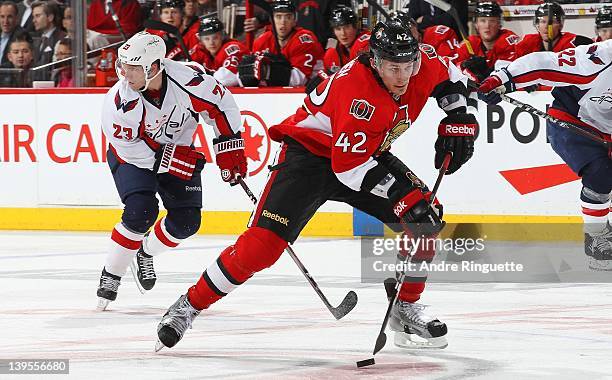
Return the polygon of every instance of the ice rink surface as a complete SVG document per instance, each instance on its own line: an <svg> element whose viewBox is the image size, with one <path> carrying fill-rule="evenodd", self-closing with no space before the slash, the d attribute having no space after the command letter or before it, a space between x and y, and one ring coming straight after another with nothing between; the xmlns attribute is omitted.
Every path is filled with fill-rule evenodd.
<svg viewBox="0 0 612 380"><path fill-rule="evenodd" d="M157 325L164 312L200 275L205 268L234 239L229 237L195 237L155 260L159 283L144 296L138 292L129 272L123 279L118 298L104 313L95 311L97 299L95 294L105 257L109 234L29 232L1 232L0 247L0 359L70 359L70 375L53 375L49 378L102 379L353 379L612 379L612 284L430 284L421 302L432 306L427 310L447 323L449 346L443 350L405 350L393 346L393 334L389 332L387 345L376 357L376 365L358 370L354 362L369 358L387 305L382 285L360 284L359 240L300 239L293 248L334 305L338 304L350 288L358 292L359 304L349 315L338 322L330 315L286 253L275 266L261 273L198 317L177 347L153 353ZM0 375L2 379L41 378L27 375Z"/></svg>

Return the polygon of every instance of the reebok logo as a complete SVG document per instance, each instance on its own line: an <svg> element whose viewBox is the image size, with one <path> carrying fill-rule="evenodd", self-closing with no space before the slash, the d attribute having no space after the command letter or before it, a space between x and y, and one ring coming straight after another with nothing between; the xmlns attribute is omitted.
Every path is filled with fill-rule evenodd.
<svg viewBox="0 0 612 380"><path fill-rule="evenodd" d="M185 189L185 191L188 192L201 192L201 186L187 186L186 184Z"/></svg>
<svg viewBox="0 0 612 380"><path fill-rule="evenodd" d="M399 201L395 206L393 211L396 216L399 217L403 214L403 212L407 207L405 201Z"/></svg>
<svg viewBox="0 0 612 380"><path fill-rule="evenodd" d="M282 224L286 226L288 226L289 219L288 219L277 214L272 213L267 210L263 209L262 216L270 219Z"/></svg>
<svg viewBox="0 0 612 380"><path fill-rule="evenodd" d="M475 127L470 127L466 125L460 125L462 126L454 125L447 125L446 124L445 129L446 134L453 135L474 136L475 134Z"/></svg>

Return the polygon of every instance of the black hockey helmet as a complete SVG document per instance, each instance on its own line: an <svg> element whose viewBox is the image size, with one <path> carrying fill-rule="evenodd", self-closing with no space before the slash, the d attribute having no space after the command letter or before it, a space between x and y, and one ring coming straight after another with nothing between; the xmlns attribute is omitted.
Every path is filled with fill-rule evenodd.
<svg viewBox="0 0 612 380"><path fill-rule="evenodd" d="M534 25L537 25L542 18L549 15L549 11L552 13L553 19L559 21L557 22L563 23L565 18L565 13L563 9L560 4L554 1L549 1L551 2L546 2L542 4L537 8L535 12Z"/></svg>
<svg viewBox="0 0 612 380"><path fill-rule="evenodd" d="M271 5L273 14L274 13L295 13L296 11L296 7L292 0L288 0L274 0Z"/></svg>
<svg viewBox="0 0 612 380"><path fill-rule="evenodd" d="M356 15L350 7L342 5L339 5L331 11L331 15L329 21L332 28L344 25L356 25L357 21Z"/></svg>
<svg viewBox="0 0 612 380"><path fill-rule="evenodd" d="M395 19L400 21L402 23L407 27L409 28L413 26L417 26L416 22L413 18L409 16L408 12L402 10L398 10L390 13L389 15L391 19Z"/></svg>
<svg viewBox="0 0 612 380"><path fill-rule="evenodd" d="M211 35L219 32L223 32L224 28L223 24L217 17L213 16L204 16L200 18L200 24L198 30L198 35L200 36Z"/></svg>
<svg viewBox="0 0 612 380"><path fill-rule="evenodd" d="M476 7L474 13L474 17L502 17L503 12L500 6L494 1L484 1L476 4Z"/></svg>
<svg viewBox="0 0 612 380"><path fill-rule="evenodd" d="M159 9L161 10L167 8L174 8L178 9L183 10L185 6L185 2L182 0L159 0Z"/></svg>
<svg viewBox="0 0 612 380"><path fill-rule="evenodd" d="M375 58L380 58L395 62L413 62L418 60L419 56L419 45L417 40L411 33L409 27L405 25L397 19L391 19L384 22L378 22L374 28L369 42L370 50Z"/></svg>
<svg viewBox="0 0 612 380"><path fill-rule="evenodd" d="M604 28L612 27L612 6L607 5L601 8L600 8L596 17L595 23L597 29Z"/></svg>

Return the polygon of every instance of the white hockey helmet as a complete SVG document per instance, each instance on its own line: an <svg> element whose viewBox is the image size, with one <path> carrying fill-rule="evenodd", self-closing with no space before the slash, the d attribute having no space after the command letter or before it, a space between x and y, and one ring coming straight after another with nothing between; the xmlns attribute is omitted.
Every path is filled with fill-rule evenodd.
<svg viewBox="0 0 612 380"><path fill-rule="evenodd" d="M164 68L164 59L166 55L166 48L163 39L159 36L143 31L136 34L126 41L118 50L118 57L116 67L118 75L122 77L120 73L121 65L138 65L142 66L145 74L145 85L140 91L146 90L150 82L162 72ZM151 67L154 62L159 62L159 66L160 70L155 75L151 76Z"/></svg>

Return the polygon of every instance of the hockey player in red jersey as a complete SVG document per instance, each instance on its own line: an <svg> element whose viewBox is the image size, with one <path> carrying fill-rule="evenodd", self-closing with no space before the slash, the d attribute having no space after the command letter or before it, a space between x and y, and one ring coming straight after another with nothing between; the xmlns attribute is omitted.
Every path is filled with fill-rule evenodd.
<svg viewBox="0 0 612 380"><path fill-rule="evenodd" d="M140 31L118 49L117 69L120 79L106 94L102 114L102 128L110 147L107 153L109 167L124 208L120 222L115 225L111 235L111 243L97 291L99 309L104 310L117 296L118 287L130 264L137 283L142 292L152 289L156 280L153 264L153 257L180 244L184 240L198 231L201 219L202 191L201 171L206 157L193 148L192 141L200 117L208 124L214 127L214 149L223 180L232 184L238 176L246 176L246 163L244 152L244 142L240 135L241 122L240 113L231 93L196 63L187 65L165 58L165 45L161 37ZM157 193L169 213L156 222L159 209Z"/></svg>
<svg viewBox="0 0 612 380"><path fill-rule="evenodd" d="M515 59L515 48L520 39L514 32L502 28L502 9L496 2L490 1L477 3L475 11L475 24L478 34L469 36L468 39L475 54L471 55L465 42L462 43L458 50L458 56L455 63L460 66L471 79L479 83L490 74L496 66L496 64L504 66Z"/></svg>
<svg viewBox="0 0 612 380"><path fill-rule="evenodd" d="M222 84L229 87L238 85L238 65L243 56L248 53L248 49L243 44L236 40L228 38L224 34L223 23L217 18L215 16L202 18L199 23L198 37L201 42L189 51L193 61L201 64L207 69L214 72L213 76Z"/></svg>
<svg viewBox="0 0 612 380"><path fill-rule="evenodd" d="M197 35L199 20L190 25L188 29L182 30L183 26L183 11L185 4L183 0L161 0L159 5L160 11L160 21L177 28L180 32L185 45L188 50L199 43ZM166 58L181 61L187 60L187 56L179 42L178 37L162 30L150 29L145 30L152 34L162 37L166 45Z"/></svg>
<svg viewBox="0 0 612 380"><path fill-rule="evenodd" d="M544 3L537 8L535 14L534 23L537 33L524 35L522 39L516 46L516 58L521 57L532 52L547 51L559 52L563 50L581 45L593 43L593 41L586 37L563 31L565 17L565 13L563 9L558 3L553 1ZM549 14L553 16L552 27L552 40L549 36L548 23Z"/></svg>
<svg viewBox="0 0 612 380"><path fill-rule="evenodd" d="M170 307L158 326L158 348L175 346L196 316L260 271L274 264L289 243L293 243L320 206L328 200L345 202L374 216L395 230L418 236L434 237L443 228L439 207L430 207L428 189L417 176L389 151L391 144L417 119L429 96L435 97L447 116L441 120L435 145L435 166L440 167L446 154L453 153L448 174L457 171L473 154L477 123L475 116L466 113L466 77L453 65L438 57L431 46L419 45L406 26L396 19L375 25L370 42L370 53L361 55L350 62L307 95L302 106L294 114L270 129L271 137L282 144L266 185L253 213L248 228L233 245L226 248L195 284ZM416 335L426 340L429 347L446 347L446 325L435 318L425 314L417 303L425 285L423 276L403 283L390 320L390 326L396 333L396 345L422 347L411 339ZM419 262L433 259L434 251L418 250L410 259Z"/></svg>
<svg viewBox="0 0 612 380"><path fill-rule="evenodd" d="M422 30L418 30L418 25L415 20L410 17L407 12L399 10L392 13L391 18L397 18L402 22L410 27L412 35L416 37L420 43L423 43L434 47L438 56L447 57L452 60L456 59L457 50L459 43L455 31L450 27L443 25L436 25L430 26Z"/></svg>
<svg viewBox="0 0 612 380"><path fill-rule="evenodd" d="M612 6L605 6L599 9L595 22L597 35L596 40L597 42L612 39Z"/></svg>
<svg viewBox="0 0 612 380"><path fill-rule="evenodd" d="M487 94L482 99L491 104L501 100L497 92L507 92L539 83L555 87L552 92L554 100L547 113L563 121L573 123L591 134L607 141L612 142L612 44L612 40L565 50L559 53L541 52L530 54L515 61L506 68L495 72L483 82L478 91ZM588 258L590 268L594 270L612 270L612 230L609 211L612 193L612 149L608 146L568 129L547 121L547 136L552 148L582 180L583 185L580 197L584 222L585 238L585 252Z"/></svg>
<svg viewBox="0 0 612 380"><path fill-rule="evenodd" d="M332 10L329 22L338 43L335 47L331 47L326 50L323 60L325 71L329 74L334 73L360 53L369 50L370 32L357 29L357 17L353 10L349 7L342 5Z"/></svg>
<svg viewBox="0 0 612 380"><path fill-rule="evenodd" d="M297 26L296 5L290 0L276 0L272 2L273 17L271 30L266 31L254 41L252 51L256 54L244 56L238 69L240 80L243 86L251 87L263 85L268 86L303 86L312 75L313 70L320 70L322 66L323 50L313 32Z"/></svg>

